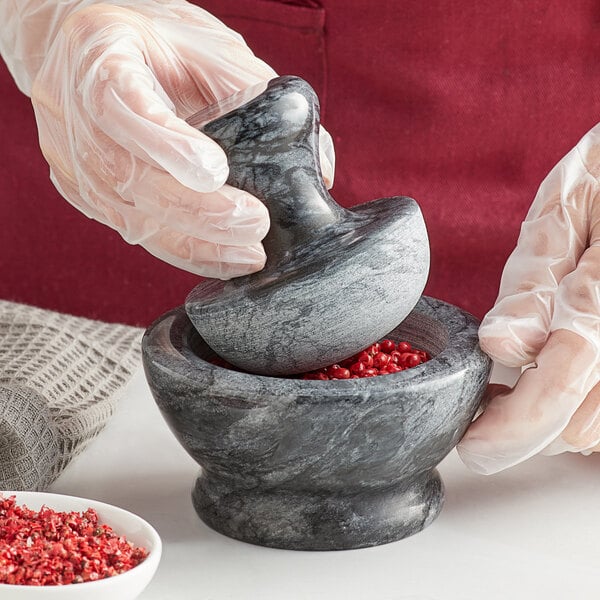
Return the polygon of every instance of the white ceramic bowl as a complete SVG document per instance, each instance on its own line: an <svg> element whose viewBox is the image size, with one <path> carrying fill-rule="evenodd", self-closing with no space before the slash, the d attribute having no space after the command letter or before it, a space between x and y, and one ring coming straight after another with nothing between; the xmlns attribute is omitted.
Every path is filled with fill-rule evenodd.
<svg viewBox="0 0 600 600"><path fill-rule="evenodd" d="M122 574L96 581L56 586L36 586L0 584L0 597L12 600L43 600L47 599L64 600L130 600L138 597L151 580L159 564L162 548L160 537L154 528L146 521L134 514L118 507L88 499L50 493L34 492L13 492L7 491L2 493L4 497L15 495L17 505L24 505L33 510L39 510L43 504L56 511L83 511L89 508L96 509L100 523L109 525L118 535L122 535L136 546L142 546L149 551L148 557L136 567Z"/></svg>

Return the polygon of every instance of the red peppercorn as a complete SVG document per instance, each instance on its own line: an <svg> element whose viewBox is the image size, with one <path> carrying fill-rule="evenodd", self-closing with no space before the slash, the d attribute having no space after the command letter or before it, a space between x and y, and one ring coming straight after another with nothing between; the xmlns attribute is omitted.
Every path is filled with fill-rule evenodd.
<svg viewBox="0 0 600 600"><path fill-rule="evenodd" d="M362 351L364 352L359 353L357 357L357 361L363 363L367 369L373 366L373 356L367 351Z"/></svg>
<svg viewBox="0 0 600 600"><path fill-rule="evenodd" d="M360 362L355 362L350 366L350 370L352 374L357 375L357 376L362 374L365 370L367 368L364 363Z"/></svg>
<svg viewBox="0 0 600 600"><path fill-rule="evenodd" d="M373 367L380 369L385 366L390 362L391 356L384 352L379 352L373 356Z"/></svg>
<svg viewBox="0 0 600 600"><path fill-rule="evenodd" d="M337 379L346 379L350 378L351 374L349 369L339 366L331 375Z"/></svg>
<svg viewBox="0 0 600 600"><path fill-rule="evenodd" d="M377 342L373 344L367 349L367 352L373 356L379 352L380 350L380 344Z"/></svg>
<svg viewBox="0 0 600 600"><path fill-rule="evenodd" d="M390 362L396 364L398 363L400 358L401 354L399 351L395 350L390 353Z"/></svg>
<svg viewBox="0 0 600 600"><path fill-rule="evenodd" d="M330 377L334 377L337 370L341 368L339 364L335 364L326 368L325 373Z"/></svg>
<svg viewBox="0 0 600 600"><path fill-rule="evenodd" d="M407 367L411 368L412 367L418 366L422 361L420 356L416 354L412 353L414 354L409 354L405 362L406 362Z"/></svg>
<svg viewBox="0 0 600 600"><path fill-rule="evenodd" d="M406 342L399 342L397 345L397 349L398 351L403 353L408 352L412 350L412 347L410 343Z"/></svg>
<svg viewBox="0 0 600 600"><path fill-rule="evenodd" d="M380 342L380 349L381 351L386 353L390 353L395 350L396 346L396 345L392 340L386 339Z"/></svg>
<svg viewBox="0 0 600 600"><path fill-rule="evenodd" d="M413 356L412 352L404 352L402 353L401 353L398 359L398 363L396 364L401 364L399 365L404 366L407 362L409 358L409 357Z"/></svg>

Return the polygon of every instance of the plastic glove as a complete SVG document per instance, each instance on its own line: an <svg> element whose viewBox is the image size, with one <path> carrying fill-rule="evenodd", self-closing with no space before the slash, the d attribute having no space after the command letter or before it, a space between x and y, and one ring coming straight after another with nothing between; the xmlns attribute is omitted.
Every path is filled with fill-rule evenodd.
<svg viewBox="0 0 600 600"><path fill-rule="evenodd" d="M275 76L275 72L252 54L241 37L205 11L182 0L119 0L109 3L12 0L0 5L0 19L3 23L0 49L20 88L32 96L39 131L40 145L51 168L51 179L63 197L88 216L115 228L130 243L137 243L165 261L197 274L226 279L260 270L266 261L261 242L269 227L268 211L260 201L247 193L224 184L228 176L227 157L217 144L187 124L184 119L202 108ZM330 186L333 179L333 145L324 129L321 136L323 176Z"/></svg>
<svg viewBox="0 0 600 600"><path fill-rule="evenodd" d="M495 360L507 366L524 366L534 362L534 367L525 370L512 390L503 386L490 386L485 411L471 426L457 448L466 465L478 472L490 474L519 463L537 453L556 454L567 451L588 453L598 449L600 434L600 207L598 176L600 172L600 125L597 125L560 161L543 182L523 224L517 246L506 263L496 304L483 320L480 330L481 347Z"/></svg>

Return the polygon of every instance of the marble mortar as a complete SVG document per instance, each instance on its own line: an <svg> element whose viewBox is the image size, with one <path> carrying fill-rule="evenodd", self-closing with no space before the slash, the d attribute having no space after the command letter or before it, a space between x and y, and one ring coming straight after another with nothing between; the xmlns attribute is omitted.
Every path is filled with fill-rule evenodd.
<svg viewBox="0 0 600 600"><path fill-rule="evenodd" d="M255 544L297 550L338 550L371 546L395 541L420 531L434 521L443 503L443 487L436 466L458 442L474 416L488 381L492 361L478 348L478 320L456 307L424 296L404 321L385 337L409 341L433 355L429 362L399 373L364 379L317 381L256 375L218 367L209 361L217 357L193 326L182 306L162 316L147 330L142 343L145 372L158 407L180 443L202 467L192 494L196 512L206 524L227 536Z"/></svg>
<svg viewBox="0 0 600 600"><path fill-rule="evenodd" d="M230 168L228 183L261 199L269 209L272 226L263 242L268 259L263 271L228 281L204 280L187 297L186 310L197 330L212 349L230 363L249 372L276 375L304 372L338 362L376 341L399 324L418 301L426 283L429 267L429 242L423 217L416 201L405 197L389 197L365 203L348 210L335 203L323 183L319 155L319 104L315 92L303 79L288 76L272 80L263 92L248 102L248 92L241 93L236 107L236 96L194 115L188 121L220 144L227 154ZM215 120L218 109L232 109Z"/></svg>

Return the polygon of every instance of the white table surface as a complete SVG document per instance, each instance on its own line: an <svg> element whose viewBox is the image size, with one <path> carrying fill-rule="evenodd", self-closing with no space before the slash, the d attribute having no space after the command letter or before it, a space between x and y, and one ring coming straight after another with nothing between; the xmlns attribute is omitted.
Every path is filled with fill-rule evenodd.
<svg viewBox="0 0 600 600"><path fill-rule="evenodd" d="M162 560L154 580L142 595L141 600L381 600L598 600L600 596L600 454L586 457L576 454L535 458L504 473L486 477L468 472L454 450L439 467L446 487L446 503L438 519L424 531L408 539L375 548L337 552L296 552L258 547L232 540L212 531L197 518L191 503L191 491L198 469L168 429L154 403L140 369L124 393L117 412L105 429L56 481L50 491L96 499L127 508L154 524L164 543Z"/></svg>

